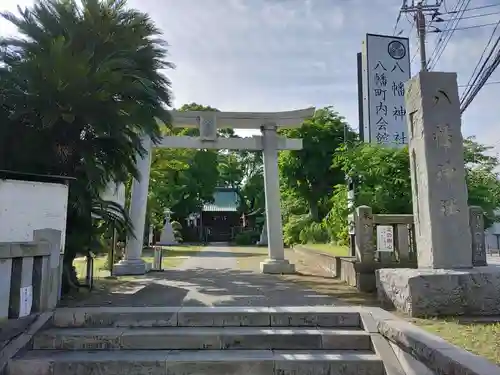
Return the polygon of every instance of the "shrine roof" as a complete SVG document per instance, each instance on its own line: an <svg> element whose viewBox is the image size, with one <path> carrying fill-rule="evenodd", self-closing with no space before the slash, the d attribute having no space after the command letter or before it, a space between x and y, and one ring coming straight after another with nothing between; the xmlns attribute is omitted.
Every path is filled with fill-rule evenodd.
<svg viewBox="0 0 500 375"><path fill-rule="evenodd" d="M239 204L239 199L238 195L234 189L222 188L218 188L215 192L213 196L214 198L214 202L204 204L202 211L205 212L236 212Z"/></svg>

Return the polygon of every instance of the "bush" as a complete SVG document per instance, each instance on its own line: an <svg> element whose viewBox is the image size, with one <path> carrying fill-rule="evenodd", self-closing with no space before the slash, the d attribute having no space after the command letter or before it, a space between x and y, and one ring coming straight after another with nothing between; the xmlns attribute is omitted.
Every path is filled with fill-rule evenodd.
<svg viewBox="0 0 500 375"><path fill-rule="evenodd" d="M339 185L335 187L331 200L332 208L323 221L323 226L328 232L330 241L334 242L341 246L349 243L349 237L348 222L347 218L349 214L347 195L347 189L345 185Z"/></svg>
<svg viewBox="0 0 500 375"><path fill-rule="evenodd" d="M180 222L176 221L172 221L171 223L175 239L179 242L182 242L183 238L182 237L182 226Z"/></svg>
<svg viewBox="0 0 500 375"><path fill-rule="evenodd" d="M235 236L235 240L236 245L240 246L244 246L255 245L259 239L260 238L260 234L256 231L247 231L239 233Z"/></svg>
<svg viewBox="0 0 500 375"><path fill-rule="evenodd" d="M305 214L303 215L291 215L286 223L283 228L284 234L284 240L285 244L290 246L301 242L300 238L300 234L302 230L310 225L313 221L309 214Z"/></svg>
<svg viewBox="0 0 500 375"><path fill-rule="evenodd" d="M307 226L302 229L299 235L299 239L301 243L305 244L306 243L327 243L331 240L328 232L324 224L325 223L312 222Z"/></svg>
<svg viewBox="0 0 500 375"><path fill-rule="evenodd" d="M178 231L182 230L182 226L180 222L178 221L172 221L171 224L174 231Z"/></svg>

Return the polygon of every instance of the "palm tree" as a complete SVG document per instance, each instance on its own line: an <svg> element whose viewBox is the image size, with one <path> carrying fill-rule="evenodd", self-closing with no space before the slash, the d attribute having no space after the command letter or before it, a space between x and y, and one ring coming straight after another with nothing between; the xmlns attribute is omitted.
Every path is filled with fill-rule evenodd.
<svg viewBox="0 0 500 375"><path fill-rule="evenodd" d="M92 213L106 219L117 219L124 229L130 229L126 214L120 208L100 199L100 194L109 181L126 181L130 175L137 177L135 162L136 153L144 153L141 143L141 136L150 136L155 143L161 136L159 121L169 124L170 82L162 73L163 69L174 68L166 61L167 47L155 25L146 14L127 8L125 0L83 0L80 5L74 0L38 0L34 6L24 9L18 8L18 14L2 13L3 17L17 27L21 37L0 39L0 168L21 171L72 176L77 179L70 187L65 265L70 266L76 254L90 245L92 237Z"/></svg>

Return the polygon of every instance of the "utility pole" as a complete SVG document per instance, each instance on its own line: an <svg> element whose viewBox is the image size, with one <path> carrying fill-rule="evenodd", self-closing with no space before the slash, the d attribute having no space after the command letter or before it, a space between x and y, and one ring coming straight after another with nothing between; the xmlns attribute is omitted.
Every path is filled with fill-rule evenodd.
<svg viewBox="0 0 500 375"><path fill-rule="evenodd" d="M435 15L437 14L441 4L440 4L439 0L436 0L436 3L432 5L427 4L420 0L416 5L413 0L411 6L408 6L406 0L403 4L401 9L401 13L411 13L414 17L419 40L419 46L421 65L421 71L427 71L427 62L425 41L426 39L426 15L429 14Z"/></svg>

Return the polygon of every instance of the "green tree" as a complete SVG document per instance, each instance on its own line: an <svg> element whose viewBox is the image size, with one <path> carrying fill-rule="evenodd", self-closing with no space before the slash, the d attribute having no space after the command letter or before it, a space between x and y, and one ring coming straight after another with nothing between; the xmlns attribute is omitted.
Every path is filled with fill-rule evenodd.
<svg viewBox="0 0 500 375"><path fill-rule="evenodd" d="M240 167L243 172L243 178L240 197L241 199L241 211L257 215L263 215L265 208L265 193L263 171L263 161L262 152L248 151L243 151L239 153L240 159Z"/></svg>
<svg viewBox="0 0 500 375"><path fill-rule="evenodd" d="M348 148L344 146L340 147L334 158L333 166L342 169L344 173L348 173L353 179L355 187L356 205L366 205L371 206L375 213L399 213L403 214L412 212L411 184L409 170L409 159L407 147L399 148L384 147L366 143L361 143L355 147ZM339 185L345 186L345 183Z"/></svg>
<svg viewBox="0 0 500 375"><path fill-rule="evenodd" d="M281 178L286 188L294 190L307 202L310 215L314 221L320 221L328 211L327 206L328 198L332 191L334 186L345 181L345 175L340 168L332 165L332 161L335 151L344 142L345 132L349 140L353 140L355 136L341 116L329 107L317 110L313 118L306 120L300 128L287 130L282 133L290 138L303 138L303 149L295 151L284 151L280 153L279 162Z"/></svg>
<svg viewBox="0 0 500 375"><path fill-rule="evenodd" d="M244 172L241 163L241 159L237 153L229 151L224 152L220 152L218 156L219 185L232 188L240 192L241 185L244 177Z"/></svg>
<svg viewBox="0 0 500 375"><path fill-rule="evenodd" d="M219 153L213 150L173 149L160 148L154 151L151 168L151 181L149 191L149 210L150 220L156 228L161 227L164 217L164 212L167 207L173 211L173 218L181 220L191 213L199 211L204 203L213 200L213 194L219 181L219 171L218 167ZM164 129L164 135L173 136L198 136L200 131L196 128L177 128L175 129ZM219 111L215 108L193 103L180 106L180 111Z"/></svg>
<svg viewBox="0 0 500 375"><path fill-rule="evenodd" d="M130 231L125 211L100 199L100 194L108 181L126 181L129 175L137 176L135 165L136 152L144 153L140 139L145 133L156 142L161 134L157 119L169 124L169 116L166 109L170 103L169 80L159 71L173 66L165 61L166 49L158 30L146 14L127 8L125 0L84 0L80 3L73 0L38 0L33 7L18 10L18 14L2 13L3 18L15 25L22 37L1 40L2 52L0 56L0 168L19 171L70 176L77 178L70 186L65 256L64 260L66 281L74 278L71 268L74 257L90 248L96 233L92 213L108 222L115 219Z"/></svg>
<svg viewBox="0 0 500 375"><path fill-rule="evenodd" d="M408 148L391 148L362 143L350 149L343 147L339 149L333 164L351 174L354 180L355 192L355 206L364 205L371 206L375 213L413 213ZM500 183L495 169L499 164L499 160L495 157L487 154L492 148L478 143L472 138L464 139L464 157L466 169L466 179L468 190L468 204L481 206L485 212L486 226L490 225L496 218L495 211L500 205ZM347 237L347 190L345 184L336 185L331 201L332 208L326 220L330 230L338 242L344 242Z"/></svg>

